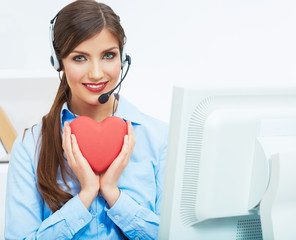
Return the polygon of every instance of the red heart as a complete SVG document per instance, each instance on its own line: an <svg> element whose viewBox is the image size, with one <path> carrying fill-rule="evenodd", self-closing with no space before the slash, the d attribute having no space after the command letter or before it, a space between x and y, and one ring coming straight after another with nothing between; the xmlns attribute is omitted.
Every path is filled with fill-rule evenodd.
<svg viewBox="0 0 296 240"><path fill-rule="evenodd" d="M97 123L92 119L86 116L81 116L74 119L70 124L71 129L71 133L75 135L81 152L87 160L94 171L94 172L99 173L107 169L120 152L123 144L124 136L127 135L127 126L126 122L122 119L114 116L108 117L101 122Z"/></svg>

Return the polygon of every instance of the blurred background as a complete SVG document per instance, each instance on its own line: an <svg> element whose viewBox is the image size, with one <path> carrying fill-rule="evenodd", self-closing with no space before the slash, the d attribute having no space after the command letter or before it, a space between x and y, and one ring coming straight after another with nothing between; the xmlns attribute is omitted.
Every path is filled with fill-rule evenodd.
<svg viewBox="0 0 296 240"><path fill-rule="evenodd" d="M127 0L123 1L107 0L105 3L111 6L120 17L127 36L127 52L132 58L132 64L129 73L122 86L121 93L143 111L159 119L169 122L170 106L173 85L206 83L249 82L264 82L268 84L272 82L295 81L296 77L296 1L292 0L209 0L205 1L187 0L180 1L172 0L155 0L145 1ZM0 1L0 104L8 115L18 132L22 132L24 127L29 127L33 124L40 121L42 115L48 112L59 83L58 74L51 66L49 60L50 53L49 42L49 22L60 9L72 1L64 0L54 0L48 1L28 0Z"/></svg>

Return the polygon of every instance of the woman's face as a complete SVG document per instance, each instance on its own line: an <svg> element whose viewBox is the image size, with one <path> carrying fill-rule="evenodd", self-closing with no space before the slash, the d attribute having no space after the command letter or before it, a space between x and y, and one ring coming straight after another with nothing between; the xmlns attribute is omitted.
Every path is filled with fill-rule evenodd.
<svg viewBox="0 0 296 240"><path fill-rule="evenodd" d="M121 68L121 59L118 41L109 30L103 29L101 32L86 40L77 46L67 57L62 60L64 68L63 71L65 72L69 86L70 86L72 95L71 102L74 107L85 106L85 104L94 105L99 105L98 98L101 94L105 93L111 90L116 86Z"/></svg>

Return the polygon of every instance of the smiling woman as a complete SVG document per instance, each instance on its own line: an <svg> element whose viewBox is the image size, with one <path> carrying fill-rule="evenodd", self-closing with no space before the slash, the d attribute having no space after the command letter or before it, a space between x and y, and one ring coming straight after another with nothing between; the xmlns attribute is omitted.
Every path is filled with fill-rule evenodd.
<svg viewBox="0 0 296 240"><path fill-rule="evenodd" d="M77 0L63 8L50 22L52 54L52 64L62 77L56 97L49 113L45 115L40 123L25 131L23 136L17 138L12 149L7 182L6 221L5 239L95 239L99 238L110 239L157 239L166 153L168 125L141 112L121 95L112 93L120 84L125 77L131 63L130 58L124 52L125 34L118 17L109 6L92 0ZM94 172L85 156L81 153L76 137L71 131L70 122L75 118L85 116L99 123L111 115L116 116L126 121L127 133L122 140L122 149L105 172L98 173ZM103 144L97 143L98 154L107 148ZM111 133L104 135L110 138L109 144L113 144ZM125 71L125 62L129 65ZM104 100L98 100L103 96Z"/></svg>
<svg viewBox="0 0 296 240"><path fill-rule="evenodd" d="M105 93L115 88L117 82L120 74L121 66L120 50L118 41L108 29L105 28L89 39L81 43L66 57L62 61L64 67L64 71L67 77L68 83L72 93L71 103L73 106L73 111L79 115L86 115L90 112L85 105L92 106L93 110L92 113L106 109L112 110L112 106L114 101L114 95L110 96L112 100L103 105L98 102L98 97L103 93ZM99 118L98 121L113 113L106 111L105 117L100 114L96 114Z"/></svg>

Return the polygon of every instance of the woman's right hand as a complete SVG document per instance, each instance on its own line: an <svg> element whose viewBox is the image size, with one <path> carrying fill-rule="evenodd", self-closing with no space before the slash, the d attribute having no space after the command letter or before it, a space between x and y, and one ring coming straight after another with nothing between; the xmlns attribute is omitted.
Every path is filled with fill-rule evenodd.
<svg viewBox="0 0 296 240"><path fill-rule="evenodd" d="M71 129L68 122L65 122L64 125L62 141L62 146L64 150L69 166L77 178L81 186L81 190L79 194L80 199L87 209L88 209L96 197L100 188L100 178L99 174L94 173L86 159L83 156L79 148L75 135L71 134Z"/></svg>

